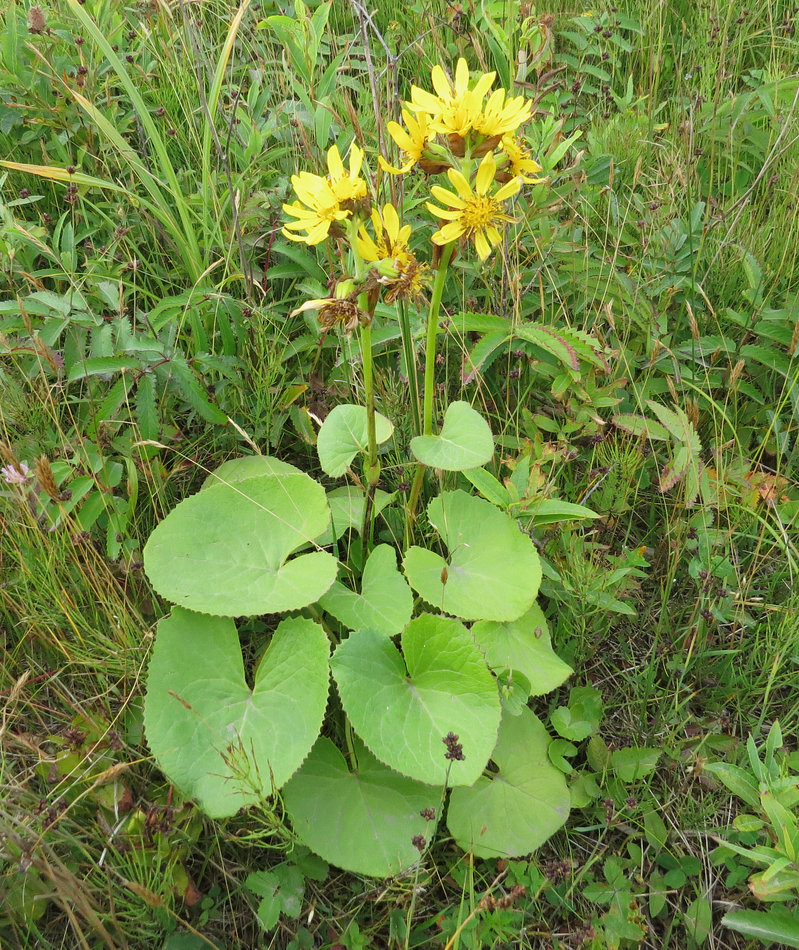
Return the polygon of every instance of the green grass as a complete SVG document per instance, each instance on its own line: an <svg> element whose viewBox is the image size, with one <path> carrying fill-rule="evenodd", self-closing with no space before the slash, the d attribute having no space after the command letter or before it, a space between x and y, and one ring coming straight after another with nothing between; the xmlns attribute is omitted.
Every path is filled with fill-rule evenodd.
<svg viewBox="0 0 799 950"><path fill-rule="evenodd" d="M472 68L507 69L523 37L520 4L379 4L369 42L380 107L375 114L357 9L336 0L314 60L294 62L264 18L296 12L290 5L252 4L237 22L229 5L123 7L102 0L70 1L46 12L49 32L29 35L20 3L5 12L0 83L0 152L8 162L77 169L108 186L80 185L66 202L65 183L15 170L0 173L0 431L3 465L51 460L61 491L92 474L87 501L49 500L41 485L0 485L0 941L11 947L357 947L614 947L693 948L691 909L696 898L709 897L713 923L704 947L756 947L719 923L730 905L756 906L742 876L719 866L713 839L744 806L702 769L708 761L745 762L744 741L779 720L790 752L799 722L797 596L797 327L799 323L799 49L793 2L758 0L746 8L722 2L603 5L582 19L573 3L553 2L548 51L523 90L579 137L531 211L509 228L506 246L480 269L458 260L444 309L488 312L592 334L605 348L607 366L554 396L552 364L510 347L466 384L461 369L477 338L442 333L438 416L452 398L467 398L488 415L499 445L494 472L504 478L529 448L535 495L589 505L603 516L593 527L557 523L535 536L549 567L542 597L557 651L576 666L570 685L534 703L542 719L567 702L571 686L594 685L605 702L599 734L611 750L636 745L660 749L657 769L626 786L608 781L536 855L504 865L470 860L443 838L410 877L380 883L333 870L323 882L307 878L301 911L263 933L247 874L294 859L275 843L267 814L213 822L179 798L151 759L140 725L144 678L156 622L165 611L141 571L141 549L153 527L223 460L258 447L318 475L311 417L363 394L354 343L287 314L307 298L326 295L327 255L281 239L281 207L297 169L321 169L328 144L360 141L376 174L375 134L415 83L426 86L432 64L468 54ZM680 482L665 492L658 487L672 444L636 439L609 421L616 412L650 414L646 400L684 409L701 442L707 483L695 503ZM384 488L410 481L408 395L398 345L389 342L376 358L377 407L398 422L398 450L384 459ZM616 858L635 906L599 900ZM390 184L412 210L428 193L424 179ZM481 897L505 895L515 883L527 888L508 908L479 908ZM130 360L125 368L72 372L95 358ZM113 827L133 814L137 828L120 844ZM324 67L344 53L335 81L324 86ZM593 753L579 742L574 763L583 769ZM507 38L492 42L486 12ZM195 937L197 943L164 943L175 933ZM99 511L84 529L81 504ZM302 70L313 76L314 98L309 101ZM647 562L635 574L630 551ZM659 842L652 813L666 826Z"/></svg>

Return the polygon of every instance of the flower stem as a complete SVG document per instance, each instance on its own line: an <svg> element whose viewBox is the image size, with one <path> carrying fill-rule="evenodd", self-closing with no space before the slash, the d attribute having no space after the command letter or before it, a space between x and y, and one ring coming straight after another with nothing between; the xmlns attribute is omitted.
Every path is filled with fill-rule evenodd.
<svg viewBox="0 0 799 950"><path fill-rule="evenodd" d="M440 258L432 290L428 316L425 355L424 397L423 408L423 434L428 435L432 434L433 401L435 386L436 341L438 326L438 319L444 283L454 248L454 242L444 246Z"/></svg>
<svg viewBox="0 0 799 950"><path fill-rule="evenodd" d="M436 344L439 314L445 279L455 246L454 242L443 246L432 290L428 314L426 339L422 428L424 435L433 435L433 409L435 386ZM409 545L424 478L424 464L418 461L406 512L405 535L405 546Z"/></svg>
<svg viewBox="0 0 799 950"><path fill-rule="evenodd" d="M369 314L369 320L361 327L360 336L361 352L367 421L367 456L364 473L367 484L367 497L364 511L363 538L366 549L371 548L373 537L373 502L377 484L380 476L380 466L377 455L375 413L374 368L372 350L371 321L374 308L369 306L369 293L361 293L358 298L358 306ZM353 224L348 237L353 257L356 280L364 280L369 269L358 252L356 228Z"/></svg>

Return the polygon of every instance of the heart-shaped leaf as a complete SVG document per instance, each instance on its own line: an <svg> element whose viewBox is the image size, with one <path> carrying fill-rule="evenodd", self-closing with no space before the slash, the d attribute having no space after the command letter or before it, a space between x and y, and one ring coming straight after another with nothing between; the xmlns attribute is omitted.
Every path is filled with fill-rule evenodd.
<svg viewBox="0 0 799 950"><path fill-rule="evenodd" d="M465 401L455 401L450 404L445 414L443 425L440 434L418 436L411 440L410 447L414 457L425 465L448 471L463 471L480 467L490 461L494 450L494 443L490 428L484 418Z"/></svg>
<svg viewBox="0 0 799 950"><path fill-rule="evenodd" d="M361 532L363 525L365 511L366 495L363 490L353 485L345 485L327 492L327 499L331 512L331 527L318 538L316 543L323 547L331 544L350 529ZM374 499L374 511L377 516L395 497L395 493L389 493L376 489Z"/></svg>
<svg viewBox="0 0 799 950"><path fill-rule="evenodd" d="M364 567L361 584L362 592L358 594L337 581L320 600L320 605L351 630L370 628L390 637L402 631L411 618L413 606L413 596L404 578L398 570L395 549L386 544L381 544L374 548Z"/></svg>
<svg viewBox="0 0 799 950"><path fill-rule="evenodd" d="M155 589L165 598L196 611L226 616L256 615L300 608L318 600L336 578L337 560L328 552L314 551L289 558L292 553L320 536L329 525L330 515L323 488L309 476L288 464L260 455L225 463L206 483L201 491L184 500L157 526L144 549L144 566Z"/></svg>
<svg viewBox="0 0 799 950"><path fill-rule="evenodd" d="M537 594L541 578L540 560L530 538L519 530L517 523L487 501L458 491L442 493L428 505L429 520L443 538L449 551L449 560L426 548L412 547L405 554L404 568L411 586L429 603L440 610L468 620L513 621L522 616L531 606Z"/></svg>
<svg viewBox="0 0 799 950"><path fill-rule="evenodd" d="M392 771L379 762L359 743L355 743L358 765L354 772L349 770L343 756L330 740L324 737L319 739L302 767L285 787L282 796L296 833L305 844L330 863L355 873L380 877L399 874L417 862L420 856L413 838L421 845L419 837L429 841L435 831L436 821L427 821L421 812L438 814L441 803L441 790L415 782Z"/></svg>
<svg viewBox="0 0 799 950"><path fill-rule="evenodd" d="M270 795L273 787L280 788L301 764L319 734L326 706L329 682L328 661L329 643L321 626L303 617L282 620L256 670L253 689L247 685L238 632L231 619L197 614L175 606L170 617L160 621L149 669L144 715L147 742L167 777L186 794L197 797L205 811L213 817L227 816Z"/></svg>
<svg viewBox="0 0 799 950"><path fill-rule="evenodd" d="M523 674L529 682L531 695L542 695L560 686L574 671L554 653L552 647L545 616L538 604L533 604L529 611L517 620L509 622L480 621L471 628L477 642L485 654L488 665L495 672L506 669Z"/></svg>
<svg viewBox="0 0 799 950"><path fill-rule="evenodd" d="M331 477L343 476L359 451L365 453L368 448L368 433L367 412L364 406L344 404L334 407L325 419L319 431L317 439L317 450L321 467ZM393 425L385 416L375 412L376 443L381 444L389 439L393 432Z"/></svg>
<svg viewBox="0 0 799 950"><path fill-rule="evenodd" d="M549 762L547 751L550 739L543 724L528 708L517 716L504 714L496 748L491 758L499 770L490 778L481 776L472 787L452 789L446 824L457 843L464 849L484 858L521 856L535 850L563 825L568 815L570 800L564 775Z"/></svg>
<svg viewBox="0 0 799 950"><path fill-rule="evenodd" d="M501 714L498 689L470 632L458 620L425 614L410 622L401 638L403 657L391 641L375 630L359 630L340 644L330 662L341 700L355 730L376 757L403 775L434 785L471 785L482 772L494 747ZM461 745L464 759L460 760L454 746Z"/></svg>

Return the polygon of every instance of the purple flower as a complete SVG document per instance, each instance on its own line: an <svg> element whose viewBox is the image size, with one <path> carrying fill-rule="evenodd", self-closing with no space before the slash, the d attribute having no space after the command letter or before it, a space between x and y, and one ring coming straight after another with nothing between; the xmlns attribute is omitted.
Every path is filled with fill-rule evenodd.
<svg viewBox="0 0 799 950"><path fill-rule="evenodd" d="M10 485L24 485L30 477L30 468L24 463L10 464L1 468L0 469L4 482Z"/></svg>

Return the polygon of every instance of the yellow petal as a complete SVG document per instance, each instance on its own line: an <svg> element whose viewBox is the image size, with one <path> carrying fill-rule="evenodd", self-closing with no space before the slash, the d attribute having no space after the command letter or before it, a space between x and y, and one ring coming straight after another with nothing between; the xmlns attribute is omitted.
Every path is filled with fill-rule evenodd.
<svg viewBox="0 0 799 950"><path fill-rule="evenodd" d="M407 162L400 168L393 166L384 159L382 155L378 155L378 166L385 172L396 175L406 174L411 169L416 162L412 159Z"/></svg>
<svg viewBox="0 0 799 950"><path fill-rule="evenodd" d="M448 243L457 239L463 235L465 230L461 222L450 222L439 229L438 233L441 237L443 243Z"/></svg>
<svg viewBox="0 0 799 950"><path fill-rule="evenodd" d="M310 310L319 310L323 306L331 304L335 302L333 298L319 298L306 301L304 304L292 311L289 315L291 317L303 312Z"/></svg>
<svg viewBox="0 0 799 950"><path fill-rule="evenodd" d="M465 59L461 57L458 60L455 73L455 95L461 96L468 90L469 74L468 64Z"/></svg>
<svg viewBox="0 0 799 950"><path fill-rule="evenodd" d="M383 207L383 222L387 236L390 240L392 245L396 245L399 234L400 226L399 218L396 210L392 204L388 203Z"/></svg>
<svg viewBox="0 0 799 950"><path fill-rule="evenodd" d="M365 155L363 150L353 143L350 152L349 161L350 177L355 178L359 175Z"/></svg>
<svg viewBox="0 0 799 950"><path fill-rule="evenodd" d="M443 104L440 99L434 96L430 93L412 85L411 92L412 97L411 106L417 111L428 112L435 115L441 112Z"/></svg>
<svg viewBox="0 0 799 950"><path fill-rule="evenodd" d="M481 76L476 83L472 91L473 94L481 101L485 95L492 86L496 76L496 72L490 72Z"/></svg>
<svg viewBox="0 0 799 950"><path fill-rule="evenodd" d="M466 202L463 198L437 185L431 186L431 195L437 200L449 206L462 209L466 206ZM469 191L469 198L473 197Z"/></svg>
<svg viewBox="0 0 799 950"><path fill-rule="evenodd" d="M485 229L486 236L492 245L497 246L501 243L502 239L500 232L494 225L487 225Z"/></svg>
<svg viewBox="0 0 799 950"><path fill-rule="evenodd" d="M454 209L450 208L446 209L440 208L442 209L437 208L435 214L439 217L446 220L458 220L462 218L463 213L463 209ZM434 206L428 203L428 208L432 210Z"/></svg>
<svg viewBox="0 0 799 950"><path fill-rule="evenodd" d="M489 255L491 251L491 247L482 230L475 232L474 238L475 246L477 253L481 260L485 260Z"/></svg>
<svg viewBox="0 0 799 950"><path fill-rule="evenodd" d="M468 182L462 173L458 169L450 168L447 172L448 178L457 190L460 196L466 201L471 200L474 196Z"/></svg>
<svg viewBox="0 0 799 950"><path fill-rule="evenodd" d="M437 64L432 70L431 75L432 84L440 99L446 102L451 98L452 92L452 88L450 82L441 66ZM459 67L461 62L465 64L465 60L459 60ZM467 70L467 80L468 78L468 68Z"/></svg>
<svg viewBox="0 0 799 950"><path fill-rule="evenodd" d="M495 201L499 202L504 201L514 196L520 191L521 183L519 178L515 178L505 184L498 190L494 196Z"/></svg>
<svg viewBox="0 0 799 950"><path fill-rule="evenodd" d="M327 154L328 169L331 178L335 180L344 176L344 168L342 160L336 145L335 144L330 147Z"/></svg>
<svg viewBox="0 0 799 950"><path fill-rule="evenodd" d="M494 159L493 152L488 152L484 157L478 169L475 180L475 186L477 194L481 196L485 196L496 174L496 164Z"/></svg>

